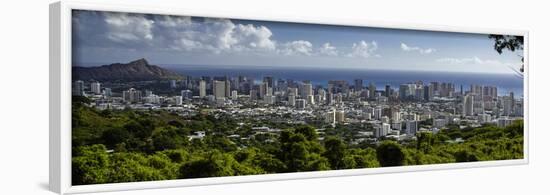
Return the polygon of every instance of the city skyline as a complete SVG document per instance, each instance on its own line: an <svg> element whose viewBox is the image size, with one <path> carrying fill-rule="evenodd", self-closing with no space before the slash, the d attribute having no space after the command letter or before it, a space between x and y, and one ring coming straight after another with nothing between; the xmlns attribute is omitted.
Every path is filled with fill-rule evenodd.
<svg viewBox="0 0 550 195"><path fill-rule="evenodd" d="M231 65L250 66L267 66L285 68L300 66L305 67L355 69L369 69L464 72L515 74L514 70L521 66L521 58L518 52L505 52L500 56L493 48L494 41L484 34L476 34L407 30L291 23L176 16L152 15L86 11L73 11L73 65L84 66L92 64L123 62L138 58L145 57L155 64Z"/></svg>
<svg viewBox="0 0 550 195"><path fill-rule="evenodd" d="M72 55L71 140L71 178L73 185L80 185L269 174L436 164L524 159L524 80L521 69L523 58L517 54L523 49L523 37L461 33L257 21L90 11L73 11Z"/></svg>

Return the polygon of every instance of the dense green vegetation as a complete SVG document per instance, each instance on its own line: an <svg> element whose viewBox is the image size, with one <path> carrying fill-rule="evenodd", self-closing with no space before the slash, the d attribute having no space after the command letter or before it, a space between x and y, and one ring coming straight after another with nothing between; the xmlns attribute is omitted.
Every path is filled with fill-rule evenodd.
<svg viewBox="0 0 550 195"><path fill-rule="evenodd" d="M378 144L352 144L341 136L349 134L344 125L328 130L322 140L314 127L303 125L278 124L283 130L277 134L253 132L250 125L239 125L237 121L226 115L201 114L193 117L184 117L165 111L137 111L133 110L113 111L106 110L102 111L86 106L88 102L85 98L73 97L73 158L72 163L73 185L195 178L291 172L378 167L497 160L523 158L523 123L519 121L505 128L488 125L482 127L460 129L454 125L435 134L425 132L417 134L417 140L399 143L388 140ZM202 139L192 139L188 137L197 131L206 131L206 136ZM459 137L462 141L456 141Z"/></svg>

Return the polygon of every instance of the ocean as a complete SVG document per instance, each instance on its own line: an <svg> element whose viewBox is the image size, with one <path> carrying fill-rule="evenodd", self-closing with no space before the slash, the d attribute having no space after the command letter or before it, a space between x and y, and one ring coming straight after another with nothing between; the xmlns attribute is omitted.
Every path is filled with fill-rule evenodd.
<svg viewBox="0 0 550 195"><path fill-rule="evenodd" d="M319 85L326 86L329 80L347 80L352 85L355 79L362 79L365 86L371 82L375 84L378 90L383 90L388 83L392 88L397 89L400 84L417 81L430 82L450 82L455 84L455 88L458 92L462 84L464 91L468 91L471 84L486 85L496 86L498 90L499 95L506 95L510 92L514 92L515 96L519 97L523 96L523 78L512 74L490 74L478 73L444 72L414 71L386 70L360 70L342 69L320 68L271 67L262 67L224 66L224 67L209 65L163 65L163 67L187 76L197 77L204 76L226 76L235 77L241 75L255 80L259 82L265 76L272 76L278 79L292 79L296 81L309 80L315 85Z"/></svg>

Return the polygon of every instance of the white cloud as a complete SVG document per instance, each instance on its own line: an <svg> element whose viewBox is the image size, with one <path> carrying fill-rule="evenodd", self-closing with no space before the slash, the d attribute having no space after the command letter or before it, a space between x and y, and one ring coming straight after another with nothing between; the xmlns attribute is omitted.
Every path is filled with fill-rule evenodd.
<svg viewBox="0 0 550 195"><path fill-rule="evenodd" d="M191 17L184 16L180 16L174 17L176 16L160 15L155 15L155 20L160 21L156 24L163 26L164 27L170 27L174 28L179 27L189 26L193 24Z"/></svg>
<svg viewBox="0 0 550 195"><path fill-rule="evenodd" d="M357 43L353 43L352 48L351 47L352 51L346 56L351 57L360 57L364 58L375 57L379 57L379 55L377 54L375 54L375 52L378 48L377 42L373 41L370 42L372 43L368 43L363 40Z"/></svg>
<svg viewBox="0 0 550 195"><path fill-rule="evenodd" d="M148 40L152 40L154 37L152 31L153 26L154 22L145 18L141 15L121 13L113 13L105 12L105 22L108 28L107 38L112 41L117 42L133 41Z"/></svg>
<svg viewBox="0 0 550 195"><path fill-rule="evenodd" d="M243 25L244 24L239 24L233 33L237 41L238 47L250 48L264 50L274 50L276 47L276 42L271 39L272 33L267 27L263 26L255 26L251 24Z"/></svg>
<svg viewBox="0 0 550 195"><path fill-rule="evenodd" d="M83 16L82 21L78 16L74 21L75 26L79 29L78 35L86 36L83 40L90 39L88 34L94 35L93 40L85 42L96 47L108 48L143 49L151 48L163 51L221 53L263 54L293 56L344 56L360 58L381 57L376 52L378 48L377 42L373 41L369 42L362 40L352 44L350 48L344 48L346 52L338 49L329 42L324 43L318 47L314 47L309 40L293 40L280 43L273 39L273 32L266 26L250 24L238 24L229 19L195 18L180 16L172 16L118 13L106 12L86 12L90 15ZM90 22L90 18L97 20L94 28L82 28L87 25L78 25L82 22Z"/></svg>
<svg viewBox="0 0 550 195"><path fill-rule="evenodd" d="M412 51L416 51L422 54L428 54L432 53L436 51L436 49L432 48L428 48L426 49L418 47L412 46L410 46L404 43L401 43L401 49L404 51L408 52Z"/></svg>
<svg viewBox="0 0 550 195"><path fill-rule="evenodd" d="M266 26L255 26L251 24L246 25L240 24L234 24L230 19L205 19L204 22L194 22L192 21L190 25L186 24L165 29L159 33L170 36L166 41L176 40L171 48L173 48L190 51L191 50L209 50L216 53L225 52L237 52L246 51L250 52L259 51L274 50L276 46L276 42L271 39L272 33Z"/></svg>
<svg viewBox="0 0 550 195"><path fill-rule="evenodd" d="M116 42L127 44L130 42L136 42L150 44L155 44L156 48L174 50L188 51L207 50L215 53L248 51L250 52L272 50L276 50L276 42L272 39L272 33L266 26L257 26L250 24L245 25L241 24L234 24L230 19L216 19L206 18L203 20L192 20L191 17L171 16L158 16L148 17L142 14L104 13L104 20L107 32L106 39Z"/></svg>
<svg viewBox="0 0 550 195"><path fill-rule="evenodd" d="M330 45L330 43L326 42L328 43L324 43L319 49L319 53L320 55L331 56L338 56L338 51L335 46Z"/></svg>
<svg viewBox="0 0 550 195"><path fill-rule="evenodd" d="M484 60L476 56L477 57L467 58L442 58L435 60L438 62L448 63L453 64L478 64L480 65L485 64L504 65L509 65L506 63L504 63L497 60Z"/></svg>
<svg viewBox="0 0 550 195"><path fill-rule="evenodd" d="M282 44L280 50L279 48L279 53L285 55L304 55L308 56L312 55L312 45L309 41L299 40L297 41L288 42L283 44Z"/></svg>

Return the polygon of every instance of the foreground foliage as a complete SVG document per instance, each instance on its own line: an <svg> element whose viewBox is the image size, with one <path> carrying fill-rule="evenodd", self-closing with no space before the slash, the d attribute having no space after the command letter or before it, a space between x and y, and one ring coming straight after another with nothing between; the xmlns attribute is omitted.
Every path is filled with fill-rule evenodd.
<svg viewBox="0 0 550 195"><path fill-rule="evenodd" d="M377 144L352 144L337 134L349 134L344 128L332 130L334 135L327 135L321 139L314 127L302 125L284 125L283 131L278 134L260 133L252 131L250 126L238 124L228 116L220 115L216 116L204 114L192 117L183 117L164 111L100 111L86 106L85 100L73 100L73 157L72 161L73 185L162 180L277 173L378 167L383 166L397 166L516 159L523 159L523 122L519 121L505 129L490 125L474 128L460 129L455 125L434 134L428 132L418 133L415 141L401 142L387 140ZM202 139L189 139L195 131L206 131L206 136Z"/></svg>

